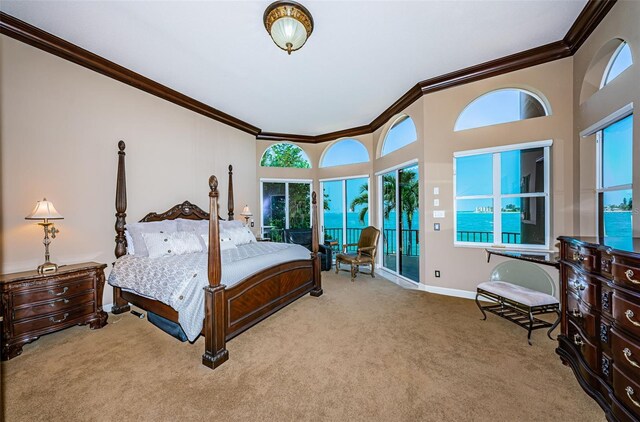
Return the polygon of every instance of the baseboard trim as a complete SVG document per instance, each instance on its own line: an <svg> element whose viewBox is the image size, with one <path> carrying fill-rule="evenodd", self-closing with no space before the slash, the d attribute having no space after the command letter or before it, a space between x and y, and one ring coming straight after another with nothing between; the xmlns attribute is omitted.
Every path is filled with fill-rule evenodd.
<svg viewBox="0 0 640 422"><path fill-rule="evenodd" d="M421 283L416 287L420 290L426 291L430 293L456 297L474 300L476 296L476 292L472 291L468 291L459 289L447 288L444 287L427 285Z"/></svg>

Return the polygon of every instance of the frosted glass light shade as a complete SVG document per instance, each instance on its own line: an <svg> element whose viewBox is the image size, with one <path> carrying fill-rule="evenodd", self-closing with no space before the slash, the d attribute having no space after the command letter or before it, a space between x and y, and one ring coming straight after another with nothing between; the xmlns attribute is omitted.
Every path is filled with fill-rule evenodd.
<svg viewBox="0 0 640 422"><path fill-rule="evenodd" d="M308 10L298 3L290 1L276 1L269 6L265 11L264 16L264 25L276 45L290 54L293 51L300 49L306 42L313 30L313 20Z"/></svg>
<svg viewBox="0 0 640 422"><path fill-rule="evenodd" d="M25 219L30 220L40 220L59 219L63 219L64 217L58 213L52 203L45 198L41 201L38 201L34 209Z"/></svg>
<svg viewBox="0 0 640 422"><path fill-rule="evenodd" d="M246 205L243 209L243 210L240 215L249 217L253 215L248 205Z"/></svg>

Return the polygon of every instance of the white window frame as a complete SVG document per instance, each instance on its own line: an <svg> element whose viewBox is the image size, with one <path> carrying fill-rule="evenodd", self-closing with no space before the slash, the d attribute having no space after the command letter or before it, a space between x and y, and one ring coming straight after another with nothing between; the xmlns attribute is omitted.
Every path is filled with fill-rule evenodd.
<svg viewBox="0 0 640 422"><path fill-rule="evenodd" d="M453 153L453 189L454 205L453 214L454 218L453 235L454 247L474 247L478 248L495 247L512 250L542 250L549 251L551 239L551 197L550 193L551 185L551 152L552 140L540 141L503 146L457 152ZM545 245L502 243L502 225L501 212L495 212L502 209L502 200L510 198L545 198ZM533 149L536 148L543 148L544 160L544 191L532 193L501 194L501 158L500 153L509 151ZM457 240L457 209L458 201L466 199L491 199L493 206L493 234L494 242L470 242ZM493 189L491 195L479 195L457 196L456 176L457 172L456 165L456 158L488 154L492 154L492 177Z"/></svg>
<svg viewBox="0 0 640 422"><path fill-rule="evenodd" d="M604 227L600 227L600 222L604 220L604 211L600 206L600 196L607 192L612 192L626 190L631 190L633 194L633 183L604 187L603 182L603 148L604 146L603 131L612 125L619 122L628 117L633 115L633 108L628 106L620 110L625 110L624 116L612 121L610 120L596 132L596 196L595 200L596 206L596 233L600 236L605 236ZM632 158L632 181L633 179L633 157ZM633 220L633 212L631 217ZM632 139L632 146L633 144L633 137Z"/></svg>
<svg viewBox="0 0 640 422"><path fill-rule="evenodd" d="M313 179L288 179L266 178L260 178L260 226L261 234L263 234L265 226L264 224L263 201L263 183L285 183L285 229L289 229L289 183L304 183L309 184L310 194L310 219L309 223L311 228L313 216L312 196L313 188Z"/></svg>
<svg viewBox="0 0 640 422"><path fill-rule="evenodd" d="M347 205L346 184L347 180L360 179L367 179L367 183L369 187L369 191L367 207L369 211L367 214L367 225L371 225L371 180L369 175L359 175L355 176L320 179L320 192L322 192L322 202L324 199L324 183L340 181L342 182L342 226L342 241L341 246L347 243L346 235L347 223ZM320 236L320 241L324 244L324 201L322 207L318 209L322 211L320 213L320 225L321 229Z"/></svg>

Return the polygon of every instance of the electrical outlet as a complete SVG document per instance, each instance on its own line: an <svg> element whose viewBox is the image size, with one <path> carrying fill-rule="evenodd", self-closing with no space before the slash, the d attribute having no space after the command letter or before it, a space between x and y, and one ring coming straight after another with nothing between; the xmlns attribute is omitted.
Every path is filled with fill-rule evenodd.
<svg viewBox="0 0 640 422"><path fill-rule="evenodd" d="M434 223L434 231L440 231L440 223Z"/></svg>
<svg viewBox="0 0 640 422"><path fill-rule="evenodd" d="M436 278L440 278L440 272L439 270L435 270L435 276Z"/></svg>
<svg viewBox="0 0 640 422"><path fill-rule="evenodd" d="M253 228L254 226L254 221L252 218L250 226Z"/></svg>

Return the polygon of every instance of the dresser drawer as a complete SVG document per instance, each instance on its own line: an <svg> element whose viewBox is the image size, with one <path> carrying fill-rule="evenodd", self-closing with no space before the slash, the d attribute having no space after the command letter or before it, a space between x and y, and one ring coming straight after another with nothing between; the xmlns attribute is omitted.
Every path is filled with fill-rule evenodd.
<svg viewBox="0 0 640 422"><path fill-rule="evenodd" d="M26 318L53 313L62 310L72 308L81 304L94 301L94 291L90 291L82 294L70 297L63 297L44 302L37 303L30 306L24 305L18 308L14 308L13 319L16 321Z"/></svg>
<svg viewBox="0 0 640 422"><path fill-rule="evenodd" d="M580 301L577 297L572 294L567 294L567 314L570 320L577 326L592 340L596 338L596 317L586 305Z"/></svg>
<svg viewBox="0 0 640 422"><path fill-rule="evenodd" d="M612 349L613 359L617 366L624 370L628 375L632 379L636 382L640 382L640 345L635 341L630 339L623 334L618 332L614 329L611 330L612 338Z"/></svg>
<svg viewBox="0 0 640 422"><path fill-rule="evenodd" d="M640 337L640 304L633 302L622 295L619 291L615 291L613 295L613 316L617 324L623 327L631 333L639 337Z"/></svg>
<svg viewBox="0 0 640 422"><path fill-rule="evenodd" d="M615 362L613 368L613 381L614 393L618 400L620 400L628 409L637 414L640 412L640 385L628 377L627 371L618 366Z"/></svg>
<svg viewBox="0 0 640 422"><path fill-rule="evenodd" d="M94 280L92 276L89 276L65 282L64 284L53 284L32 289L20 291L13 294L13 306L16 307L21 305L61 298L67 298L89 290L93 290L94 286Z"/></svg>
<svg viewBox="0 0 640 422"><path fill-rule="evenodd" d="M591 282L591 277L585 274L580 271L576 271L573 267L567 265L567 286L569 290L580 298L584 302L593 308L597 308L599 304L596 284Z"/></svg>
<svg viewBox="0 0 640 422"><path fill-rule="evenodd" d="M570 320L568 328L568 338L580 352L584 359L592 370L596 372L600 372L598 369L598 355L596 347L583 335L574 323Z"/></svg>
<svg viewBox="0 0 640 422"><path fill-rule="evenodd" d="M568 244L564 251L564 255L562 258L575 264L578 265L586 271L590 272L596 270L596 260L595 251L591 250L587 248L580 247L575 245Z"/></svg>
<svg viewBox="0 0 640 422"><path fill-rule="evenodd" d="M628 288L640 291L640 268L615 262L612 265L612 274L614 283L621 285Z"/></svg>
<svg viewBox="0 0 640 422"><path fill-rule="evenodd" d="M92 302L67 310L61 311L53 315L41 317L15 322L13 325L14 336L18 336L25 333L38 331L48 328L53 328L58 325L65 325L70 321L75 319L92 313L94 309L94 302Z"/></svg>

